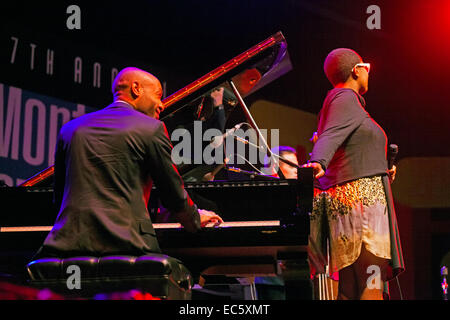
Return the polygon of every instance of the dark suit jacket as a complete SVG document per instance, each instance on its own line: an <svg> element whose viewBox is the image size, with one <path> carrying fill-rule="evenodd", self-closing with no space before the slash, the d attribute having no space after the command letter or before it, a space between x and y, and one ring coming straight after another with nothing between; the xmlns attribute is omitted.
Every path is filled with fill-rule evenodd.
<svg viewBox="0 0 450 320"><path fill-rule="evenodd" d="M55 155L55 204L60 208L55 224L45 240L39 255L63 255L94 254L98 255L115 254L142 254L160 251L147 207L153 180L159 190L163 206L172 212L175 220L180 221L188 231L194 231L200 228L200 220L197 208L184 189L182 180L171 160L172 147L164 124L135 110L132 106L124 102L118 101L103 109L83 116L66 123L61 130L58 137Z"/></svg>

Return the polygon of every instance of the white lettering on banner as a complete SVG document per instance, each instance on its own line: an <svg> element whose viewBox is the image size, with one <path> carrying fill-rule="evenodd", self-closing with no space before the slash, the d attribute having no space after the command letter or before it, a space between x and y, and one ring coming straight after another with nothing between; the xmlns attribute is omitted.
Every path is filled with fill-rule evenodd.
<svg viewBox="0 0 450 320"><path fill-rule="evenodd" d="M47 59L46 70L46 74L51 75L53 75L53 69L54 55L54 51L49 49L47 49Z"/></svg>
<svg viewBox="0 0 450 320"><path fill-rule="evenodd" d="M82 84L82 60L80 57L76 57L74 61L74 82Z"/></svg>
<svg viewBox="0 0 450 320"><path fill-rule="evenodd" d="M93 86L99 88L100 88L101 84L100 82L101 76L101 67L100 63L96 62L94 64L93 70Z"/></svg>
<svg viewBox="0 0 450 320"><path fill-rule="evenodd" d="M25 105L24 135L23 148L23 156L25 161L30 164L37 166L43 164L44 160L45 148L45 140L46 118L46 108L43 102L39 100L35 99L28 99ZM37 117L38 121L36 123L37 126L36 130L38 135L34 135L33 129L34 109L38 110L37 111ZM32 149L35 145L35 155L32 155ZM33 144L33 137L36 136L36 140Z"/></svg>
<svg viewBox="0 0 450 320"><path fill-rule="evenodd" d="M59 130L62 125L74 118L84 115L86 112L86 107L81 104L77 104L74 110L52 104L47 108L46 104L38 98L30 98L23 101L23 93L21 89L13 87L9 87L9 92L6 102L4 89L8 87L0 83L0 157L12 160L23 160L30 165L35 166L41 166L46 160L49 166L53 164L54 151ZM21 143L21 133L23 133L23 143ZM22 152L21 156L18 151Z"/></svg>
<svg viewBox="0 0 450 320"><path fill-rule="evenodd" d="M9 92L7 106L6 122L4 118L5 116L4 87L3 84L0 84L0 157L7 158L11 150L10 158L16 160L18 159L20 128L22 90L14 87L9 87Z"/></svg>
<svg viewBox="0 0 450 320"><path fill-rule="evenodd" d="M118 69L116 68L112 68L111 71L111 88L112 86L112 85L114 81L114 80L118 73Z"/></svg>
<svg viewBox="0 0 450 320"><path fill-rule="evenodd" d="M11 55L10 63L13 64L15 61L16 54L17 50L18 42L18 38L16 37L11 37L11 38L14 42L13 49Z"/></svg>
<svg viewBox="0 0 450 320"><path fill-rule="evenodd" d="M13 186L13 179L8 175L0 173L0 181L3 181L5 184L9 186Z"/></svg>
<svg viewBox="0 0 450 320"><path fill-rule="evenodd" d="M32 43L30 43L31 50L30 57L31 55L30 60L30 70L34 70L35 51L36 45Z"/></svg>
<svg viewBox="0 0 450 320"><path fill-rule="evenodd" d="M77 104L77 109L73 111L72 112L72 117L75 118L76 118L85 114L86 113L85 108L85 106L81 104Z"/></svg>
<svg viewBox="0 0 450 320"><path fill-rule="evenodd" d="M0 173L0 185L2 181L3 182L7 185L10 186L14 186L14 179L9 175L2 173ZM26 180L21 178L16 178L16 182L15 185L17 186L21 184Z"/></svg>
<svg viewBox="0 0 450 320"><path fill-rule="evenodd" d="M45 63L45 68L40 69L45 70L45 74L52 76L54 75L55 65L55 51L51 49L39 47L39 45L34 43L29 42L30 50L19 50L19 38L11 36L12 44L11 56L9 57L10 64L15 64L17 55L24 52L27 56L29 52L29 70L38 71L39 62ZM81 56L76 56L73 61L74 74L73 75L73 82L80 84L82 84L83 61ZM102 66L101 62L96 62L92 64L93 75L92 88L101 88L101 83L102 73L101 75ZM111 70L111 87L115 78L118 73L118 69L113 67ZM162 86L165 92L165 82ZM38 60L42 57L42 61ZM111 90L109 86L108 90Z"/></svg>
<svg viewBox="0 0 450 320"><path fill-rule="evenodd" d="M168 82L164 81L162 82L163 92L162 98L165 99L167 95L167 83Z"/></svg>

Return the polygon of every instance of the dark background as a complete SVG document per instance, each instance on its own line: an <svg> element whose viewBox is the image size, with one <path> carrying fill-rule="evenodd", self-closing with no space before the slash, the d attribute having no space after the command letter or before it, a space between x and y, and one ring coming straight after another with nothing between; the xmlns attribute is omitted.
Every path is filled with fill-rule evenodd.
<svg viewBox="0 0 450 320"><path fill-rule="evenodd" d="M68 56L84 54L83 63L88 64L100 59L104 62L114 61L119 68L132 64L145 68L167 83L167 96L278 31L282 31L286 38L294 70L248 98L249 105L257 99L266 99L314 113L318 112L329 85L323 73L323 62L328 52L337 47L351 47L372 65L369 92L365 95L368 111L385 130L391 143L399 144L399 158L410 156L448 156L450 150L447 146L449 117L447 93L449 88L448 73L450 69L450 2L441 0L381 1L282 0L232 1L122 1L24 2L2 3L1 31L7 41L2 42L0 81L44 94L101 108L111 100L108 90L94 91L55 80L73 71L73 59L64 71L62 51ZM55 75L52 80L43 79L38 70L20 72L8 65L11 49L10 35L56 50ZM81 7L81 30L68 30L66 26L67 14L66 9L72 3ZM375 3L381 8L381 30L370 30L365 26L368 15L365 8ZM29 59L27 47L17 54L17 59ZM36 68L46 68L44 63L37 64ZM90 67L83 76L90 77ZM37 47L37 54L45 55Z"/></svg>
<svg viewBox="0 0 450 320"><path fill-rule="evenodd" d="M317 114L330 86L323 72L323 61L331 50L338 47L347 47L355 50L372 66L368 92L365 96L368 112L385 130L390 142L399 145L398 159L405 157L449 157L450 151L448 146L450 117L448 94L450 90L450 0L387 0L383 1L347 0L163 1L78 1L37 2L3 1L0 5L0 82L49 96L98 108L106 106L112 99L107 85L111 67L121 68L132 65L148 70L167 84L166 93L171 94L278 31L284 33L293 65L293 70L247 98L248 105L261 98ZM440 298L436 266L448 248L448 209L420 211L398 207L399 223L407 264L411 273L400 278L405 298ZM73 83L73 60L76 55L83 58L83 79L92 78L92 63L102 61L102 89L93 88L84 79L82 85ZM66 7L75 3L81 7L81 30L68 30ZM366 26L367 6L377 4L381 10L381 30L369 30ZM55 51L55 74L51 77L45 75L45 54L47 47ZM36 69L29 71L29 42L38 44L36 55ZM12 46L11 35L20 39L15 65L10 63ZM432 223L442 226L442 231L431 236L433 228ZM433 168L422 168L433 173Z"/></svg>

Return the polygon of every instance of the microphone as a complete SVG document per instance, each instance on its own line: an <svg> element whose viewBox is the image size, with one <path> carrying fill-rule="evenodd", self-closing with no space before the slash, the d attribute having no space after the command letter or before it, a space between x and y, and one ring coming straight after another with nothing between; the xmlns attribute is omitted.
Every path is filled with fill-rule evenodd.
<svg viewBox="0 0 450 320"><path fill-rule="evenodd" d="M389 145L388 160L388 168L389 170L392 169L394 162L395 159L398 153L398 146L395 144L391 144Z"/></svg>
<svg viewBox="0 0 450 320"><path fill-rule="evenodd" d="M219 136L215 136L211 141L210 145L214 148L216 148L220 146L223 143L224 139L231 135L243 125L246 123L244 122L234 126L233 128L229 129L223 134Z"/></svg>

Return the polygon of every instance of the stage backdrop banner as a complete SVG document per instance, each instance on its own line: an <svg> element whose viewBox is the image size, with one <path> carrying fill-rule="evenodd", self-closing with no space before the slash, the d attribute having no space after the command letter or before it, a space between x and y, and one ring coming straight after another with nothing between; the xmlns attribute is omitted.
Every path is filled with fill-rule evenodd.
<svg viewBox="0 0 450 320"><path fill-rule="evenodd" d="M139 68L154 74L162 83L165 98L166 92L174 92L192 81L166 65L160 65L149 55L146 61L138 60L130 54L121 55L115 50L98 47L86 42L71 42L66 39L50 34L36 34L21 30L17 27L8 31L0 30L0 82L34 92L68 101L74 101L100 109L112 101L112 84L119 71L130 66Z"/></svg>
<svg viewBox="0 0 450 320"><path fill-rule="evenodd" d="M82 104L66 101L43 95L0 83L0 180L10 186L17 186L24 180L52 165L54 161L54 150L58 133L63 124L84 114L97 110Z"/></svg>

